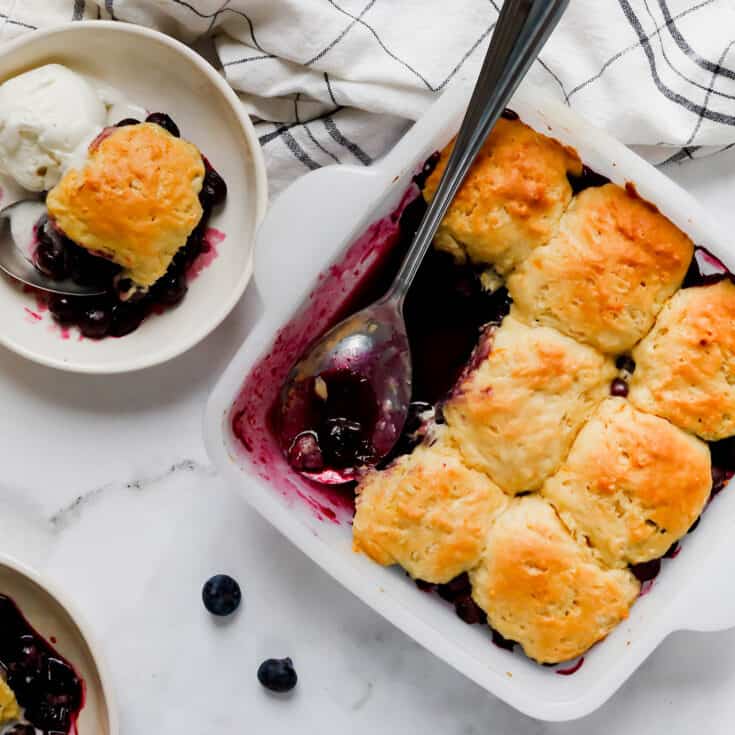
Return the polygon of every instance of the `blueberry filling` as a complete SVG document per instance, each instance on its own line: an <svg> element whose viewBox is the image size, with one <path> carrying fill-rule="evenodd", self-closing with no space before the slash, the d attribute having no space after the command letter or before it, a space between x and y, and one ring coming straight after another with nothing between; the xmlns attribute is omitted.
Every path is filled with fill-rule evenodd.
<svg viewBox="0 0 735 735"><path fill-rule="evenodd" d="M18 735L35 734L34 728L48 735L59 735L70 732L84 703L83 684L71 665L44 639L31 627L15 604L7 597L0 595L0 667L6 673L8 686L14 691L28 725L16 725L12 731Z"/></svg>
<svg viewBox="0 0 735 735"><path fill-rule="evenodd" d="M188 289L187 276L197 258L205 249L205 234L213 208L222 204L227 196L227 184L203 155L205 174L199 198L203 211L202 218L183 246L175 255L166 273L146 291L136 291L131 280L120 277L121 268L104 257L93 255L70 240L44 215L36 225L37 245L33 258L34 265L43 274L55 280L70 279L80 285L98 287L102 293L97 297L48 296L48 305L53 318L64 327L76 326L86 338L122 337L136 330L149 314L174 307L184 299ZM160 126L176 137L180 135L178 127L165 113L153 113L145 120ZM117 123L116 127L138 125L141 121L131 118L127 118Z"/></svg>
<svg viewBox="0 0 735 735"><path fill-rule="evenodd" d="M374 455L371 439L377 418L377 408L373 389L366 378L348 369L329 371L291 386L279 419L281 443L288 448L287 456L291 466L302 472L319 472L325 469L345 470L370 463Z"/></svg>
<svg viewBox="0 0 735 735"><path fill-rule="evenodd" d="M568 175L568 179L572 188L573 194L576 195L589 188L601 187L611 182L609 178L592 170L588 166L584 165L580 176Z"/></svg>

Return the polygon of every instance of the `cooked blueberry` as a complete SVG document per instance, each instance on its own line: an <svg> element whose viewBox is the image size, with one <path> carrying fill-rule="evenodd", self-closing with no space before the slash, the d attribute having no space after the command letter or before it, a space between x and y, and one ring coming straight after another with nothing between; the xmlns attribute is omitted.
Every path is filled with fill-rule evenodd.
<svg viewBox="0 0 735 735"><path fill-rule="evenodd" d="M502 649L509 651L513 651L515 644L515 642L504 637L497 631L494 629L492 629L492 640L493 644Z"/></svg>
<svg viewBox="0 0 735 735"><path fill-rule="evenodd" d="M636 364L632 357L628 355L619 355L616 360L616 368L621 371L626 372L632 375L635 372Z"/></svg>
<svg viewBox="0 0 735 735"><path fill-rule="evenodd" d="M437 151L432 154L425 162L420 172L414 177L414 181L419 188L423 189L427 180L436 167L440 159L440 153ZM420 200L423 201L423 197L419 197Z"/></svg>
<svg viewBox="0 0 735 735"><path fill-rule="evenodd" d="M640 582L650 581L657 577L661 569L661 559L655 559L649 561L631 565L630 570Z"/></svg>
<svg viewBox="0 0 735 735"><path fill-rule="evenodd" d="M321 449L316 434L311 431L305 431L298 435L293 442L288 453L288 459L289 463L294 469L304 472L318 472L324 468L324 461Z"/></svg>
<svg viewBox="0 0 735 735"><path fill-rule="evenodd" d="M38 245L34 254L34 264L40 272L50 278L57 280L63 280L69 276L70 267L67 249L60 238L50 236L43 230L39 230L39 240Z"/></svg>
<svg viewBox="0 0 735 735"><path fill-rule="evenodd" d="M471 592L471 585L468 574L464 573L456 577L446 584L442 584L437 587L438 594L444 599L450 602L454 602L462 598L469 596Z"/></svg>
<svg viewBox="0 0 735 735"><path fill-rule="evenodd" d="M687 532L689 534L695 531L699 525L701 520L701 515L700 517L696 519L692 525L690 527Z"/></svg>
<svg viewBox="0 0 735 735"><path fill-rule="evenodd" d="M212 577L205 584L202 591L202 599L205 607L212 614L218 616L228 616L235 612L240 605L242 596L240 587L236 580L227 575L221 574Z"/></svg>
<svg viewBox="0 0 735 735"><path fill-rule="evenodd" d="M629 388L627 382L620 378L614 378L611 384L610 393L612 396L624 398L628 396Z"/></svg>
<svg viewBox="0 0 735 735"><path fill-rule="evenodd" d="M289 658L282 659L269 659L263 662L258 669L257 676L260 683L268 689L274 692L283 693L291 691L296 685L298 680L297 674L293 666L293 661Z"/></svg>
<svg viewBox="0 0 735 735"><path fill-rule="evenodd" d="M205 209L223 203L227 196L227 186L225 181L211 165L208 160L204 157L205 169L205 175L201 192L200 193L200 201Z"/></svg>
<svg viewBox="0 0 735 735"><path fill-rule="evenodd" d="M120 266L102 257L92 255L82 248L72 243L66 247L69 253L70 271L71 278L80 285L91 286L98 286L102 288L110 287L114 278L120 271Z"/></svg>
<svg viewBox="0 0 735 735"><path fill-rule="evenodd" d="M81 309L81 304L86 299L78 299L71 296L52 294L49 298L49 310L56 321L62 324L70 324L76 321Z"/></svg>
<svg viewBox="0 0 735 735"><path fill-rule="evenodd" d="M733 474L718 466L713 466L711 470L712 480L712 494L715 495L722 491L732 475Z"/></svg>
<svg viewBox="0 0 735 735"><path fill-rule="evenodd" d="M334 467L341 468L354 466L362 452L363 427L359 422L340 417L327 419L324 433L320 436L321 444L327 464Z"/></svg>
<svg viewBox="0 0 735 735"><path fill-rule="evenodd" d="M108 332L112 322L112 311L109 307L99 306L94 306L85 310L81 316L78 323L80 330L84 336L93 339L102 339Z"/></svg>
<svg viewBox="0 0 735 735"><path fill-rule="evenodd" d="M468 624L482 624L486 623L487 619L486 615L482 609L476 604L472 598L468 595L455 601L455 609L458 616L464 622Z"/></svg>
<svg viewBox="0 0 735 735"><path fill-rule="evenodd" d="M175 137L180 137L180 132L178 127L169 115L159 112L155 112L148 115L145 122L153 123L161 127Z"/></svg>
<svg viewBox="0 0 735 735"><path fill-rule="evenodd" d="M132 126L140 124L140 120L133 118L125 118L116 123L115 127L121 127Z"/></svg>
<svg viewBox="0 0 735 735"><path fill-rule="evenodd" d="M45 699L41 699L26 706L24 713L25 718L37 728L47 732L60 733L67 733L71 724L71 715L72 711L70 707L53 703Z"/></svg>
<svg viewBox="0 0 735 735"><path fill-rule="evenodd" d="M114 305L112 312L112 323L110 327L109 334L115 337L122 337L136 330L140 325L146 314L146 309L144 305L139 303L134 302L132 303L121 303Z"/></svg>
<svg viewBox="0 0 735 735"><path fill-rule="evenodd" d="M427 582L423 580L419 579L415 579L414 581L418 589L425 592L430 592L434 590L436 586L435 584Z"/></svg>
<svg viewBox="0 0 735 735"><path fill-rule="evenodd" d="M187 292L188 288L184 274L175 270L170 270L155 284L155 300L167 306L173 306L181 302Z"/></svg>

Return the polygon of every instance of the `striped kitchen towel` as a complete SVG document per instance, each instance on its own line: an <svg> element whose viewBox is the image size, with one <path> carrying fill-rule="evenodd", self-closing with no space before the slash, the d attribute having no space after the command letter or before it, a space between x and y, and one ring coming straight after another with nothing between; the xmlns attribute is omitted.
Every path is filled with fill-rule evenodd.
<svg viewBox="0 0 735 735"><path fill-rule="evenodd" d="M256 121L275 192L301 173L331 163L368 163L384 153L440 92L452 83L475 76L495 23L501 0L0 0L0 42L39 27L73 19L115 18L155 27L204 49L220 67ZM735 1L723 0L572 0L568 13L531 73L532 80L626 143L640 146L656 163L665 164L735 146Z"/></svg>

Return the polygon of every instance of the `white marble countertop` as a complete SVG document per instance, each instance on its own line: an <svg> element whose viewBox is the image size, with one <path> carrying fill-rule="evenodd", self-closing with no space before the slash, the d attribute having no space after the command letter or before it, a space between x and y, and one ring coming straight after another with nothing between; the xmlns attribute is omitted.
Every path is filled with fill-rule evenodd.
<svg viewBox="0 0 735 735"><path fill-rule="evenodd" d="M123 735L178 735L182 733L352 733L436 733L470 735L474 733L605 735L706 732L729 733L735 716L735 631L716 634L679 633L665 642L609 703L592 716L570 725L540 723L520 715L429 654L340 587L270 527L220 480L208 462L201 437L202 410L211 386L247 333L251 306L248 294L232 315L206 342L167 366L121 377L83 377L51 371L0 349L0 439L4 469L0 485L0 537L3 549L51 575L81 606L105 648L119 702ZM667 169L735 233L735 149L712 160L701 160ZM230 572L242 585L245 602L233 619L219 625L205 612L200 600L201 585L211 574ZM261 659L292 656L301 679L295 695L284 700L268 695L254 676Z"/></svg>

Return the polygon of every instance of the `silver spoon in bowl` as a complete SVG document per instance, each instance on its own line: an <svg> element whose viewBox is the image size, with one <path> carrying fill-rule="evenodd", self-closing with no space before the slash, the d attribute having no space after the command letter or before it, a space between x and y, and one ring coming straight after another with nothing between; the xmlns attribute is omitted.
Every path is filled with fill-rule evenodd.
<svg viewBox="0 0 735 735"><path fill-rule="evenodd" d="M281 440L293 468L319 483L338 484L354 480L360 467L377 464L396 445L407 418L412 388L412 370L409 342L403 315L404 300L440 223L485 140L565 11L569 0L506 0L500 13L480 75L438 189L423 218L413 242L390 288L380 300L342 321L326 333L292 369L281 392L278 421ZM330 408L326 426L327 437L318 435L314 429L315 415L329 402Z"/></svg>
<svg viewBox="0 0 735 735"><path fill-rule="evenodd" d="M36 200L22 200L0 210L0 269L14 279L24 284L43 291L66 296L92 296L104 293L99 287L79 285L70 279L54 280L44 275L35 267L30 259L36 224L46 211L45 204Z"/></svg>

